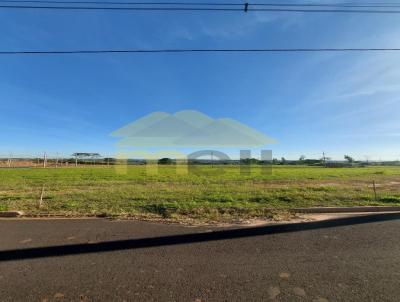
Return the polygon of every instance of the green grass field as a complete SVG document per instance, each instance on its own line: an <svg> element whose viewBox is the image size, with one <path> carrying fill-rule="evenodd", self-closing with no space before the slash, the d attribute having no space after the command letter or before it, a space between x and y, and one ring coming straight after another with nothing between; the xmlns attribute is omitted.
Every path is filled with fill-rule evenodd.
<svg viewBox="0 0 400 302"><path fill-rule="evenodd" d="M386 205L400 205L400 167L332 168L293 166L277 166L272 168L272 174L266 175L260 174L260 168L256 166L252 169L252 173L244 176L240 174L238 166L224 166L222 175L219 167L199 166L197 174L177 175L174 166L160 166L158 175L147 176L145 166L130 166L126 174L118 174L113 167L26 169L0 169L0 210L22 210L30 214L58 214L71 216L104 214L110 216L153 218L218 220L257 217L270 217L285 210L296 207L325 206ZM376 182L378 198L376 201L371 183ZM44 186L43 202L40 206L40 198Z"/></svg>

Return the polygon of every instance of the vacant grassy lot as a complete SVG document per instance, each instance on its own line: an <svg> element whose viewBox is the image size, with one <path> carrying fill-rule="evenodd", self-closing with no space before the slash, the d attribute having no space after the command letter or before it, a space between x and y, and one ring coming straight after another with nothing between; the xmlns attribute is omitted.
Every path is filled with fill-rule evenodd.
<svg viewBox="0 0 400 302"><path fill-rule="evenodd" d="M44 213L70 215L93 215L98 214L157 218L200 218L217 220L250 217L271 217L275 212L295 207L322 206L387 205L400 205L400 167L333 168L290 166L274 166L270 175L261 175L259 167L255 166L250 175L240 175L238 166L225 166L222 175L219 167L203 166L197 168L198 174L177 175L174 166L161 166L157 175L147 176L145 166L130 166L126 174L117 174L113 167L28 169L0 169L0 210L23 210L28 213L35 214ZM374 180L379 198L375 200L372 185ZM44 187L42 203L39 202Z"/></svg>

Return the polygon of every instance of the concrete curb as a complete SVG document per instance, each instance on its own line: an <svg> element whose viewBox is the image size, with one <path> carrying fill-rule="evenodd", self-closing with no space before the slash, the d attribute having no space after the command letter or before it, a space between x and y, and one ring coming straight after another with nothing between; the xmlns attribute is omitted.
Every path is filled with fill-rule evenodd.
<svg viewBox="0 0 400 302"><path fill-rule="evenodd" d="M289 212L296 213L321 213L319 214L328 213L349 213L386 212L400 212L400 206L358 206L354 207L322 207L304 208L300 208L288 209ZM50 214L42 215L25 215L25 213L21 211L0 211L0 218L30 217L53 218L104 218L104 215L99 215L80 217L76 217L60 215L48 215Z"/></svg>
<svg viewBox="0 0 400 302"><path fill-rule="evenodd" d="M24 216L24 213L21 211L0 211L0 218L6 218L19 217Z"/></svg>
<svg viewBox="0 0 400 302"><path fill-rule="evenodd" d="M400 212L400 206L358 206L354 207L326 207L304 208L298 208L288 210L291 212L298 213L351 213L374 212Z"/></svg>

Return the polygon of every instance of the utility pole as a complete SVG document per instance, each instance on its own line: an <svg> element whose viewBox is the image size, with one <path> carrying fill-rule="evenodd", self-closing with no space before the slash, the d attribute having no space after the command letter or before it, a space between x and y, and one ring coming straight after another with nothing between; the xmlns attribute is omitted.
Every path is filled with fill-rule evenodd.
<svg viewBox="0 0 400 302"><path fill-rule="evenodd" d="M43 168L46 168L47 164L47 156L46 152L44 152L43 161Z"/></svg>
<svg viewBox="0 0 400 302"><path fill-rule="evenodd" d="M9 168L11 167L12 163L12 155L10 152L7 164Z"/></svg>
<svg viewBox="0 0 400 302"><path fill-rule="evenodd" d="M55 162L56 169L58 167L59 155L57 151L56 156L56 164Z"/></svg>

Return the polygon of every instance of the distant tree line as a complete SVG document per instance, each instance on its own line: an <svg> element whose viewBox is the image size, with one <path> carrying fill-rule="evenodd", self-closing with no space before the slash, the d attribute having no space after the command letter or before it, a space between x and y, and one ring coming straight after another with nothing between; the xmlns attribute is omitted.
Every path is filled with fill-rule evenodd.
<svg viewBox="0 0 400 302"><path fill-rule="evenodd" d="M172 158L165 157L155 161L161 165L174 165L184 163L191 165L267 165L293 165L316 166L323 166L328 168L347 167L361 167L373 165L382 165L396 166L400 165L400 161L383 161L357 160L348 154L344 155L343 160L333 160L323 154L322 158L314 159L310 159L301 154L297 160L290 160L283 157L270 160L261 160L254 158L234 159L236 160L224 159L190 159L186 161L177 160ZM58 167L76 165L114 165L119 163L118 159L111 157L102 157L99 153L77 152L68 157L58 157L48 158L46 154L42 157L32 158L5 158L0 161L0 166L16 166L24 162L28 165L37 166L53 166ZM148 163L145 159L128 159L123 163L130 165L144 165Z"/></svg>

